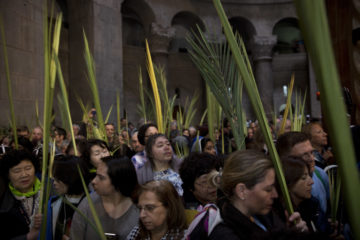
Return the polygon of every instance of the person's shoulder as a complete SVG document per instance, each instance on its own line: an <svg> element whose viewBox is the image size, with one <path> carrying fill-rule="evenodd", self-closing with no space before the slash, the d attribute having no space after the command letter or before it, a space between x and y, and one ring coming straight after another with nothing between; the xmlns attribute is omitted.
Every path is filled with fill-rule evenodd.
<svg viewBox="0 0 360 240"><path fill-rule="evenodd" d="M223 222L222 222L218 224L211 233L209 237L210 240L226 239L227 240L238 240L240 239L236 234L233 229L232 229Z"/></svg>

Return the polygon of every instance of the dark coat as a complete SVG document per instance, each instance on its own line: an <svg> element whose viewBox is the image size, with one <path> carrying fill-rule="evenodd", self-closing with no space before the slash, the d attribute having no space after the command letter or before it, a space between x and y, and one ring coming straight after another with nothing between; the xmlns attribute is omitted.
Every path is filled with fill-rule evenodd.
<svg viewBox="0 0 360 240"><path fill-rule="evenodd" d="M29 225L28 223L29 219L25 210L23 209L22 204L19 200L15 199L9 189L7 189L2 198L0 204L0 219L1 235L1 239L7 240L11 239L15 240L26 239L26 235L29 231Z"/></svg>

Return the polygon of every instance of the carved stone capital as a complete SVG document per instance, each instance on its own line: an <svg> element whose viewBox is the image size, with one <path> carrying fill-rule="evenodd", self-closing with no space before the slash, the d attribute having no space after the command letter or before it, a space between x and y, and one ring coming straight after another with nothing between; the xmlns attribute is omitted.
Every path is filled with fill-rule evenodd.
<svg viewBox="0 0 360 240"><path fill-rule="evenodd" d="M265 60L271 60L272 58L272 52L273 48L277 41L277 36L273 35L271 36L254 36L251 42L251 47L254 61Z"/></svg>
<svg viewBox="0 0 360 240"><path fill-rule="evenodd" d="M206 32L205 34L204 34L207 41L211 43L222 43L226 42L226 38L224 34L215 34Z"/></svg>
<svg viewBox="0 0 360 240"><path fill-rule="evenodd" d="M149 43L151 47L151 52L154 53L163 53L167 54L170 42L175 35L175 33L176 29L172 27L164 27L161 25L157 23L153 22L151 25L150 34L150 41Z"/></svg>

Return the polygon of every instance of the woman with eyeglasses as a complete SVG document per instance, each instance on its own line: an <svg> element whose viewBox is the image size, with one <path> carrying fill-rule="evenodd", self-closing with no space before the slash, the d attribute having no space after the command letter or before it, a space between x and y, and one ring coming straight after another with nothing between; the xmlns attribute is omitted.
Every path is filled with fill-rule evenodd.
<svg viewBox="0 0 360 240"><path fill-rule="evenodd" d="M135 169L131 161L127 157L117 158L109 156L101 159L96 171L96 176L92 181L95 192L91 193L91 198L95 208L98 217L101 223L106 236L111 236L111 239L125 239L133 227L137 225L139 211L133 203L131 197L133 192L138 184ZM100 237L95 229L79 214L75 212L73 219L71 230L71 239L82 240L91 240L100 239ZM95 223L89 204L87 199L83 199L79 206L79 210L91 221Z"/></svg>
<svg viewBox="0 0 360 240"><path fill-rule="evenodd" d="M137 205L139 209L140 213L139 225L134 228L128 236L126 240L178 240L183 239L186 226L186 222L185 213L181 199L172 184L168 181L164 180L152 181L141 186L138 192Z"/></svg>

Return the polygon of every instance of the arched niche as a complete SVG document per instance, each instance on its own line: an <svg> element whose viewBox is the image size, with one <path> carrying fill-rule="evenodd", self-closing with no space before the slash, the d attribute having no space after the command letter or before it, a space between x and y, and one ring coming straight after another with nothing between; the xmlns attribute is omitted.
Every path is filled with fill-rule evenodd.
<svg viewBox="0 0 360 240"><path fill-rule="evenodd" d="M126 5L123 5L121 9L122 17L122 31L123 45L127 45L140 47L144 47L145 45L145 30L143 24L142 24L140 19L136 12Z"/></svg>
<svg viewBox="0 0 360 240"><path fill-rule="evenodd" d="M196 32L198 31L198 25L200 27L201 31L205 31L205 26L201 19L196 15L190 12L184 11L176 14L173 18L171 24L172 27L176 29L175 33L175 37L172 40L170 44L169 51L172 52L181 52L186 53L190 46L187 42L186 39L187 36L192 34L193 31Z"/></svg>
<svg viewBox="0 0 360 240"><path fill-rule="evenodd" d="M273 35L277 35L277 43L275 47L274 48L274 52L282 54L290 53L305 52L304 43L299 26L298 21L296 18L286 18L281 20L276 23L273 29Z"/></svg>
<svg viewBox="0 0 360 240"><path fill-rule="evenodd" d="M250 53L251 48L250 47L250 42L254 35L256 35L256 30L253 24L247 19L243 17L233 17L229 19L230 24L235 32L236 31L239 33L243 40L246 48L249 53Z"/></svg>

